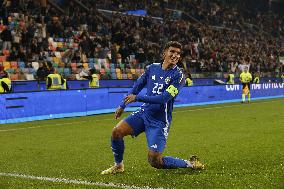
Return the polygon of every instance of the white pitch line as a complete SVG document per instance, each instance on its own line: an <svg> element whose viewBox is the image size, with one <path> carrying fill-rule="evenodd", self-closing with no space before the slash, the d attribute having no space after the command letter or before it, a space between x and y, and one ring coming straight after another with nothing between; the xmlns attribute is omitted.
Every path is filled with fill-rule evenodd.
<svg viewBox="0 0 284 189"><path fill-rule="evenodd" d="M21 128L9 129L1 130L0 128L0 132L16 131L20 130L33 129L45 127L52 126L62 126L67 125L80 124L88 122L104 121L110 120L114 120L112 119L100 119L102 120L97 120L81 121L74 122L60 123L50 124L38 126L25 127Z"/></svg>
<svg viewBox="0 0 284 189"><path fill-rule="evenodd" d="M22 130L30 129L34 129L51 126L60 126L67 125L80 124L88 122L106 121L113 120L114 120L113 118L109 118L107 119L94 120L84 121L72 122L64 123L50 124L38 126L27 127L21 128L9 129L1 130L0 128L0 133L3 132L15 131ZM206 110L217 109L228 108L242 106L245 104L237 104L233 105L217 106L204 108L192 109L186 110L174 111L173 114L186 112L190 112ZM255 102L250 105L252 105L268 103L278 102L280 100L272 100L270 101L262 101L255 103Z"/></svg>
<svg viewBox="0 0 284 189"><path fill-rule="evenodd" d="M58 183L72 184L83 185L95 186L108 187L118 188L127 189L164 189L160 187L158 188L152 188L148 186L142 186L142 187L131 185L119 184L111 183L96 182L80 180L65 178L58 178L39 176L30 175L15 173L1 173L0 171L0 176L9 177L13 177L25 179L38 180L51 182Z"/></svg>

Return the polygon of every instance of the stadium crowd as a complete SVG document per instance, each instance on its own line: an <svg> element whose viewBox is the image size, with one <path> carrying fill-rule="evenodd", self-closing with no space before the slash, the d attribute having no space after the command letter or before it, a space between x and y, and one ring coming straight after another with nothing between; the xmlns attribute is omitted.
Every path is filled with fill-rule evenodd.
<svg viewBox="0 0 284 189"><path fill-rule="evenodd" d="M59 13L55 8L49 5L43 7L39 1L19 1L15 0L9 1L2 1L0 26L2 53L0 59L7 72L18 76L13 79L33 79L33 77L25 77L29 75L44 79L51 67L56 67L68 79L78 79L75 75L94 67L103 79L126 78L113 75L110 70L120 69L123 74L128 74L127 78L134 79L143 72L144 67L153 62L159 62L161 58L160 53L163 45L166 41L173 40L179 41L184 45L182 65L188 73L203 73L226 72L239 73L243 64L250 66L250 72L267 72L277 77L284 68L279 59L281 51L281 39L284 35L283 15L271 13L264 2L258 9L248 9L251 11L242 11L245 6L249 6L247 2L234 4L230 1L185 0L179 1L116 1L110 0L100 1L85 0L84 4L88 10L72 1L68 1L66 8L66 14ZM149 16L139 16L127 15L115 12L104 14L97 9L105 9L123 12L127 10L146 9ZM140 72L131 72L130 69L140 69ZM17 66L13 67L12 62L19 62ZM5 62L11 62L10 66L7 66Z"/></svg>

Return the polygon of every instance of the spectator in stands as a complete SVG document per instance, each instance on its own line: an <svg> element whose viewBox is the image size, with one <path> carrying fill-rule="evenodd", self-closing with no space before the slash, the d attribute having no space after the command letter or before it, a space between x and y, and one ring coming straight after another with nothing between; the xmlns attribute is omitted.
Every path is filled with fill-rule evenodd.
<svg viewBox="0 0 284 189"><path fill-rule="evenodd" d="M81 65L77 67L76 80L83 80L87 78L84 78L88 76L88 71L84 69L82 65Z"/></svg>
<svg viewBox="0 0 284 189"><path fill-rule="evenodd" d="M5 71L3 66L1 64L0 67L0 79L4 78L8 78L9 77L7 72Z"/></svg>
<svg viewBox="0 0 284 189"><path fill-rule="evenodd" d="M48 75L49 75L49 71L47 67L45 62L39 62L39 67L36 73L37 79L39 81L45 81Z"/></svg>
<svg viewBox="0 0 284 189"><path fill-rule="evenodd" d="M135 58L137 61L139 69L140 68L144 68L143 64L145 64L146 60L146 56L144 52L143 48L139 48L137 54L136 53Z"/></svg>
<svg viewBox="0 0 284 189"><path fill-rule="evenodd" d="M11 31L8 27L4 27L4 29L1 34L1 38L3 41L3 45L2 50L10 50L12 45L12 35Z"/></svg>

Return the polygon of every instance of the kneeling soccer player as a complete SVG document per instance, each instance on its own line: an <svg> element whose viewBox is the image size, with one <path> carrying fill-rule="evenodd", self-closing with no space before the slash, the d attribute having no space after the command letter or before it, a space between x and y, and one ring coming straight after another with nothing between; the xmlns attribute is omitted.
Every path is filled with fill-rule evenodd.
<svg viewBox="0 0 284 189"><path fill-rule="evenodd" d="M124 172L123 156L124 152L124 142L123 138L128 135L136 136L145 131L148 145L148 160L151 166L160 169L182 168L203 169L204 165L200 162L196 156L192 156L189 160L187 160L161 155L165 147L172 118L172 113L174 100L185 83L183 74L181 69L176 65L180 59L182 47L181 44L175 41L170 41L165 46L163 53L163 58L164 60L162 64L151 64L141 76L134 85L128 96L126 96L123 102L116 111L115 118L119 118L122 114L126 105L136 101L144 103L138 111L134 112L126 118L118 123L112 132L111 145L115 161L115 165L101 172L101 174L112 174ZM145 85L147 89L147 95L142 95L138 93L144 88Z"/></svg>

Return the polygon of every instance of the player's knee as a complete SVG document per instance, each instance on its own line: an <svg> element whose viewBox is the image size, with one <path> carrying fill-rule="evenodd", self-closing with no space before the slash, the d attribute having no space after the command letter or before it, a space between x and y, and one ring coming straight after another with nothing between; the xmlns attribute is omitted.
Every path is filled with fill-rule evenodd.
<svg viewBox="0 0 284 189"><path fill-rule="evenodd" d="M148 161L151 166L155 168L159 169L163 168L162 158L158 156L156 156L148 155Z"/></svg>
<svg viewBox="0 0 284 189"><path fill-rule="evenodd" d="M114 139L118 139L123 138L123 134L122 130L117 127L114 127L112 131L112 138Z"/></svg>

